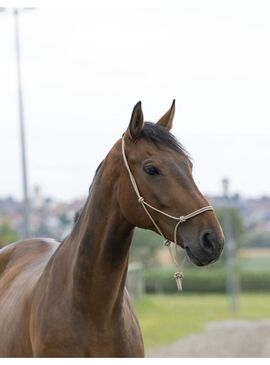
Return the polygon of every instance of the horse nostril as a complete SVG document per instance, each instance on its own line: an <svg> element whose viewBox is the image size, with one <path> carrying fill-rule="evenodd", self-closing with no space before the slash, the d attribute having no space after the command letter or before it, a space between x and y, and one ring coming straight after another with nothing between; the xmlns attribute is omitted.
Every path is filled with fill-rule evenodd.
<svg viewBox="0 0 270 365"><path fill-rule="evenodd" d="M200 239L200 243L203 249L211 254L214 253L215 249L215 235L213 232L209 231L206 231L202 233Z"/></svg>

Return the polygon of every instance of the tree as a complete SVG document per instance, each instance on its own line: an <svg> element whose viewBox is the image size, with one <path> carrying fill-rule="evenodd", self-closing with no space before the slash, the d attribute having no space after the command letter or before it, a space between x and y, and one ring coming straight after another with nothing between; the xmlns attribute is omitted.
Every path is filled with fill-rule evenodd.
<svg viewBox="0 0 270 365"><path fill-rule="evenodd" d="M230 215L231 229L231 233L232 237L230 237L236 241L236 246L239 248L241 244L243 236L244 232L245 234L245 229L243 219L238 209L234 208L222 208L218 207L220 208L215 208L215 211L219 220L220 224L224 227L225 216L226 212ZM226 238L225 236L225 240L226 242Z"/></svg>
<svg viewBox="0 0 270 365"><path fill-rule="evenodd" d="M15 241L18 240L18 236L16 232L10 227L9 223L5 222L0 225L0 248L5 246L6 245Z"/></svg>
<svg viewBox="0 0 270 365"><path fill-rule="evenodd" d="M142 262L145 267L153 266L156 262L156 256L157 252L162 246L162 238L156 234L151 231L137 228L136 227L131 247L131 261L137 261Z"/></svg>
<svg viewBox="0 0 270 365"><path fill-rule="evenodd" d="M270 232L266 231L262 231L257 229L245 235L245 245L246 247L259 248L269 248L270 246Z"/></svg>

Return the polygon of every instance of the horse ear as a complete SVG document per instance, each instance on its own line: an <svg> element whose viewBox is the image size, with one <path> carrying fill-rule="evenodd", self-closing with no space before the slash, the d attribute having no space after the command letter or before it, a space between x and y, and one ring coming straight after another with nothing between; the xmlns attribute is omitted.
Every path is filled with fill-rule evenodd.
<svg viewBox="0 0 270 365"><path fill-rule="evenodd" d="M129 125L127 131L127 133L131 140L138 138L140 134L144 124L144 119L142 110L141 105L141 101L139 101L134 107L132 113Z"/></svg>
<svg viewBox="0 0 270 365"><path fill-rule="evenodd" d="M174 99L170 108L159 120L157 123L157 124L166 128L169 130L172 128L173 124L173 120L175 112L175 99Z"/></svg>

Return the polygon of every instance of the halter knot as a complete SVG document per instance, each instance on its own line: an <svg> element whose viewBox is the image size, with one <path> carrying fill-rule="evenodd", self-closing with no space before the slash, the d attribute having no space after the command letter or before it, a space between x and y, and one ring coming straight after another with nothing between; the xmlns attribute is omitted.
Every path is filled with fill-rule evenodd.
<svg viewBox="0 0 270 365"><path fill-rule="evenodd" d="M174 277L176 279L182 279L184 276L183 272L175 272Z"/></svg>
<svg viewBox="0 0 270 365"><path fill-rule="evenodd" d="M183 272L175 272L174 277L176 281L178 291L182 291L182 282L183 276L184 278Z"/></svg>
<svg viewBox="0 0 270 365"><path fill-rule="evenodd" d="M138 198L138 202L141 204L144 202L144 198L141 196Z"/></svg>
<svg viewBox="0 0 270 365"><path fill-rule="evenodd" d="M170 240L166 240L164 243L165 246L170 246L171 242Z"/></svg>
<svg viewBox="0 0 270 365"><path fill-rule="evenodd" d="M186 222L186 220L185 216L180 216L179 219L180 223L182 223Z"/></svg>

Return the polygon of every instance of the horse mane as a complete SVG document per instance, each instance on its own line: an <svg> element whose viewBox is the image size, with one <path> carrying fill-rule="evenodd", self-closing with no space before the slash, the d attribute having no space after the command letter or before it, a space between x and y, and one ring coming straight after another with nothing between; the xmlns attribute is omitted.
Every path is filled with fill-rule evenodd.
<svg viewBox="0 0 270 365"><path fill-rule="evenodd" d="M174 135L169 132L168 129L162 126L155 124L151 122L145 122L139 138L142 138L148 141L150 141L156 145L160 145L168 147L182 154L189 159L191 158L190 155L184 147L177 139Z"/></svg>
<svg viewBox="0 0 270 365"><path fill-rule="evenodd" d="M103 159L99 164L95 172L94 178L93 179L89 187L89 193L91 189L97 174L101 167L104 161Z"/></svg>
<svg viewBox="0 0 270 365"><path fill-rule="evenodd" d="M73 219L73 225L75 225L79 218L82 212L83 208L81 208L75 212Z"/></svg>
<svg viewBox="0 0 270 365"><path fill-rule="evenodd" d="M82 212L83 208L81 208L75 212L73 220L73 224L75 225L79 218ZM99 164L95 172L94 178L93 179L91 183L89 189L89 193L91 189L97 174L100 169L102 165L104 160L102 160Z"/></svg>

